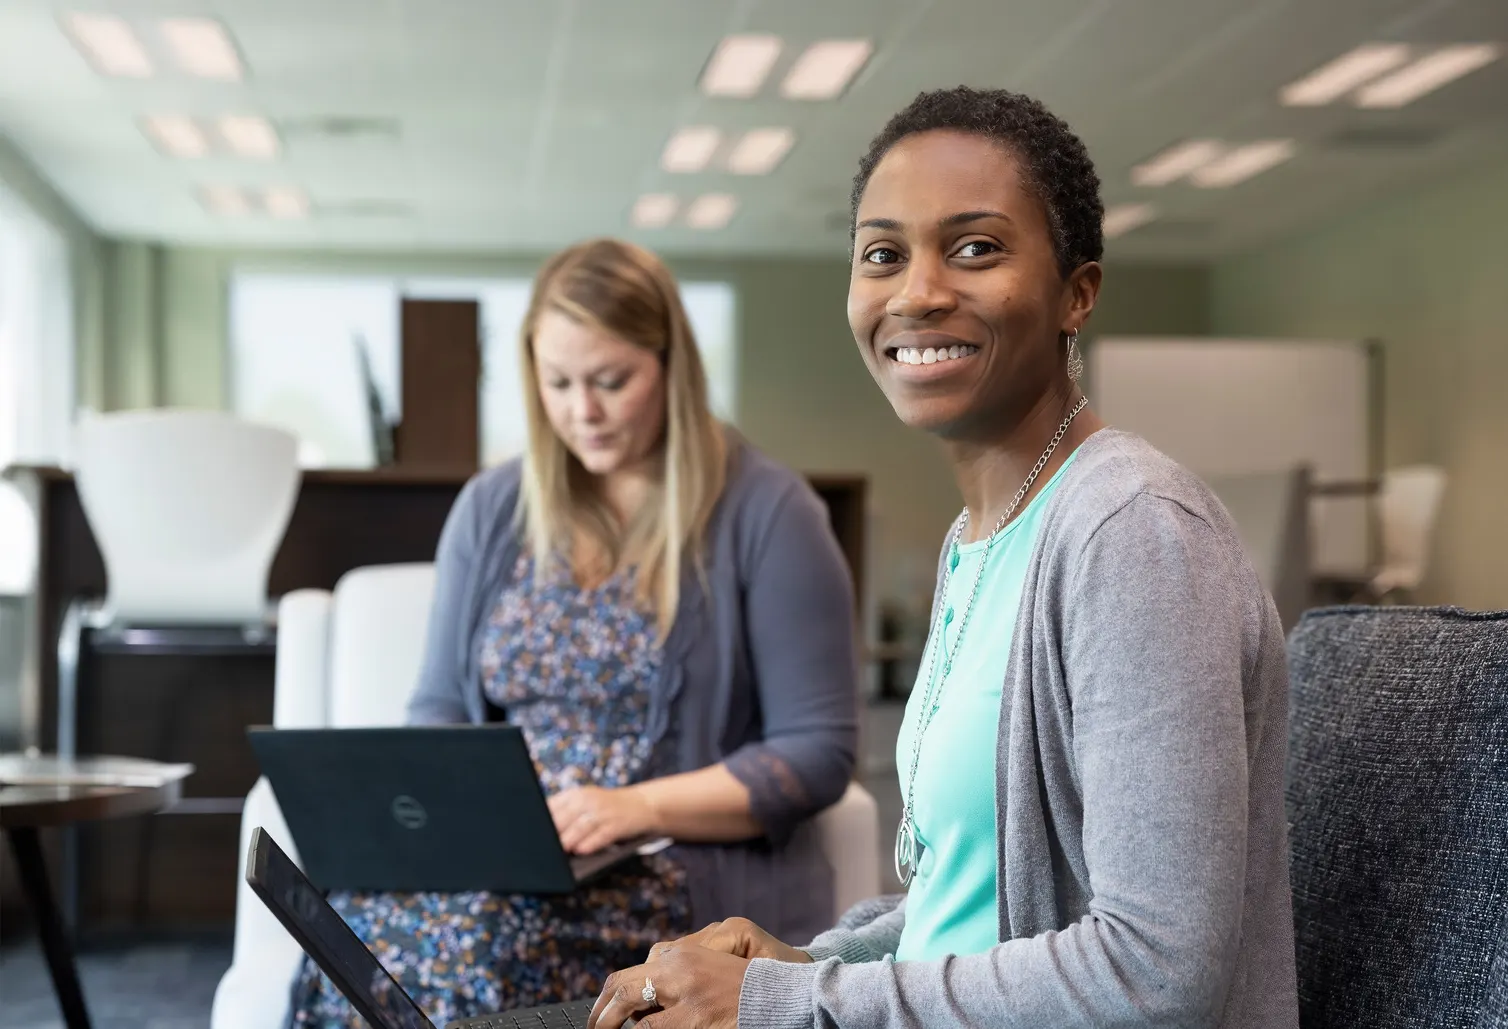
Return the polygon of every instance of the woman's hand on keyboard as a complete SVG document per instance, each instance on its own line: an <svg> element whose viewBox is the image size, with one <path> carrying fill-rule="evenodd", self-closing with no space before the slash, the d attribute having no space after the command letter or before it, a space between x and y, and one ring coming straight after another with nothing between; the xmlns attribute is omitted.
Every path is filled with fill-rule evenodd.
<svg viewBox="0 0 1508 1029"><path fill-rule="evenodd" d="M810 955L779 940L746 918L732 918L724 921L713 923L699 931L677 940L660 943L651 948L649 959L653 960L678 947L693 945L747 959L764 958L793 963L811 963Z"/></svg>
<svg viewBox="0 0 1508 1029"><path fill-rule="evenodd" d="M739 1000L748 959L694 945L669 949L646 964L617 972L609 976L587 1022L587 1029L621 1029L630 1018L637 1019L637 1029L737 1029Z"/></svg>
<svg viewBox="0 0 1508 1029"><path fill-rule="evenodd" d="M591 854L617 842L653 832L656 819L655 812L642 792L634 787L610 789L593 786L582 786L561 791L549 798L548 805L563 847L570 854Z"/></svg>

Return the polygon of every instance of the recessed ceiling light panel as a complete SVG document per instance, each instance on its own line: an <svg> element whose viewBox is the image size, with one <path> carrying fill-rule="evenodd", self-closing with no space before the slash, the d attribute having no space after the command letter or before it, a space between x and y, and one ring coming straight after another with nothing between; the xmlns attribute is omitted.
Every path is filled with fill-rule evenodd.
<svg viewBox="0 0 1508 1029"><path fill-rule="evenodd" d="M307 196L303 191L293 187L282 186L267 189L263 197L263 205L267 214L276 219L283 220L295 220L307 218L311 211L311 205Z"/></svg>
<svg viewBox="0 0 1508 1029"><path fill-rule="evenodd" d="M661 167L668 172L680 174L700 172L707 167L720 143L721 135L717 128L709 126L690 126L678 130L667 143L661 159Z"/></svg>
<svg viewBox="0 0 1508 1029"><path fill-rule="evenodd" d="M1360 46L1285 87L1279 96L1285 106L1321 106L1335 102L1359 87L1405 64L1412 53L1407 45L1395 43L1372 43Z"/></svg>
<svg viewBox="0 0 1508 1029"><path fill-rule="evenodd" d="M782 82L781 92L787 99L810 100L829 100L838 97L867 63L873 51L873 44L867 39L821 41L811 45L798 57Z"/></svg>
<svg viewBox="0 0 1508 1029"><path fill-rule="evenodd" d="M678 203L674 195L665 193L649 193L639 197L632 208L630 219L633 226L641 228L662 228L670 224L676 214Z"/></svg>
<svg viewBox="0 0 1508 1029"><path fill-rule="evenodd" d="M1157 212L1153 205L1146 203L1132 203L1112 206L1106 209L1102 225L1103 236L1108 239L1116 238L1144 225L1156 218Z"/></svg>
<svg viewBox="0 0 1508 1029"><path fill-rule="evenodd" d="M195 120L184 115L152 115L142 121L143 131L160 151L171 157L185 159L201 158L209 154L210 146L207 136Z"/></svg>
<svg viewBox="0 0 1508 1029"><path fill-rule="evenodd" d="M1194 171L1190 176L1191 183L1200 188L1226 188L1245 181L1291 159L1296 153L1296 145L1293 140L1279 139L1259 141L1235 147L1218 160Z"/></svg>
<svg viewBox="0 0 1508 1029"><path fill-rule="evenodd" d="M703 92L709 96L739 98L749 98L758 94L779 56L782 49L782 40L777 36L762 34L745 34L725 37L718 45L702 74L700 85Z"/></svg>
<svg viewBox="0 0 1508 1029"><path fill-rule="evenodd" d="M732 148L727 161L728 169L736 174L749 175L763 175L771 173L783 160L795 144L796 135L793 129L783 127L756 128L745 133Z"/></svg>
<svg viewBox="0 0 1508 1029"><path fill-rule="evenodd" d="M196 77L225 81L238 81L245 75L241 59L225 27L217 19L194 17L163 19L160 27L164 43L182 72Z"/></svg>
<svg viewBox="0 0 1508 1029"><path fill-rule="evenodd" d="M123 19L112 15L72 12L65 15L62 20L63 27L77 49L97 73L114 77L150 78L155 70L146 49L130 24Z"/></svg>
<svg viewBox="0 0 1508 1029"><path fill-rule="evenodd" d="M261 160L270 160L276 157L280 150L280 139L269 119L256 115L228 115L220 118L216 124L219 134L231 151L241 156Z"/></svg>
<svg viewBox="0 0 1508 1029"><path fill-rule="evenodd" d="M1391 74L1364 87L1356 94L1355 103L1364 108L1396 108L1404 106L1460 78L1492 63L1500 57L1501 49L1493 44L1467 44L1440 48Z"/></svg>
<svg viewBox="0 0 1508 1029"><path fill-rule="evenodd" d="M1176 144L1149 160L1132 168L1130 177L1133 184L1140 187L1161 187L1176 181L1220 158L1226 151L1225 146L1218 141L1207 139L1195 139Z"/></svg>
<svg viewBox="0 0 1508 1029"><path fill-rule="evenodd" d="M686 222L692 228L702 230L714 230L724 228L732 219L737 209L737 199L730 194L715 193L701 195L689 205L686 215Z"/></svg>

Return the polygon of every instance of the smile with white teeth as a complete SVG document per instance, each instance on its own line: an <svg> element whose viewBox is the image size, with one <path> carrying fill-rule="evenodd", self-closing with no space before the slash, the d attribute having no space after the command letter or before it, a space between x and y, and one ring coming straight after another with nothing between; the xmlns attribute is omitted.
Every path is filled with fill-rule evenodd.
<svg viewBox="0 0 1508 1029"><path fill-rule="evenodd" d="M926 348L906 347L897 348L888 352L891 359L901 363L916 365L930 364L967 357L977 353L980 347L965 344L950 347L936 348L930 347Z"/></svg>

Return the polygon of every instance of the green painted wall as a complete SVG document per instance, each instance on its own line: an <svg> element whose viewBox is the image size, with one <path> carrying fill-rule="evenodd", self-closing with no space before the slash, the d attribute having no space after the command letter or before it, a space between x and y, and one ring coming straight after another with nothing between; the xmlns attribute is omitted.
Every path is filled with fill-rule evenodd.
<svg viewBox="0 0 1508 1029"><path fill-rule="evenodd" d="M1450 477L1438 527L1432 569L1420 599L1475 608L1508 608L1508 401L1508 325L1502 300L1508 291L1508 163L1500 163L1378 204L1289 242L1218 264L1212 271L1211 315L1216 334L1374 338L1384 341L1386 358L1385 445L1388 465L1428 462L1444 465Z"/></svg>
<svg viewBox="0 0 1508 1029"><path fill-rule="evenodd" d="M1508 518L1508 405L1500 400L1508 374L1508 344L1497 302L1508 276L1508 163L1500 163L1372 206L1294 239L1206 267L1110 267L1100 310L1089 333L1132 333L1376 337L1387 345L1386 448L1388 463L1438 462L1452 474L1424 599L1480 607L1508 607L1508 551L1499 538ZM740 421L750 437L777 457L806 470L857 471L872 478L876 587L890 595L924 589L938 537L959 500L930 440L900 428L854 354L843 315L846 270L841 261L687 261L671 262L683 277L725 277L738 289L740 317ZM226 303L228 278L236 267L333 272L385 271L418 274L529 274L538 258L526 256L234 251L176 247L99 237L9 142L0 137L0 181L66 234L74 258L79 404L104 410L157 405L223 407L227 401Z"/></svg>

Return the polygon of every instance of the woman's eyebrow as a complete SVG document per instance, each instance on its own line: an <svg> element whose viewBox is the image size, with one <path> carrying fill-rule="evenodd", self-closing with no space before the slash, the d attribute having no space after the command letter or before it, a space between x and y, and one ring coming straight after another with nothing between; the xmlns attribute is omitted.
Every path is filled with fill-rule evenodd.
<svg viewBox="0 0 1508 1029"><path fill-rule="evenodd" d="M947 216L939 224L944 227L950 227L981 220L993 218L1011 222L1011 218L1002 212L992 210L983 209L963 212Z"/></svg>
<svg viewBox="0 0 1508 1029"><path fill-rule="evenodd" d="M1003 212L985 209L955 213L944 218L938 223L940 227L951 227L976 221L993 218L1011 222L1011 218ZM858 223L857 228L871 228L889 231L898 231L903 228L902 223L894 219L886 218L870 218Z"/></svg>

